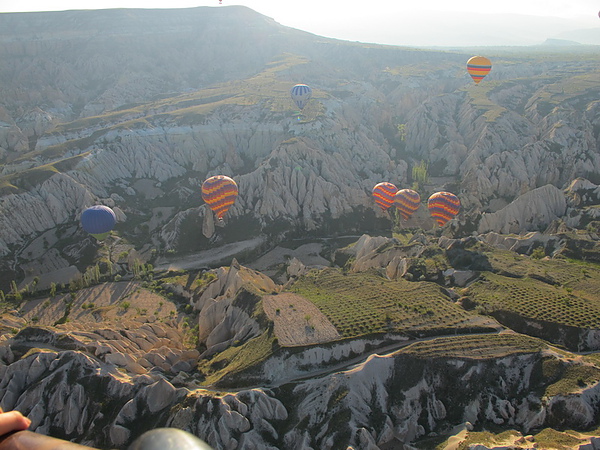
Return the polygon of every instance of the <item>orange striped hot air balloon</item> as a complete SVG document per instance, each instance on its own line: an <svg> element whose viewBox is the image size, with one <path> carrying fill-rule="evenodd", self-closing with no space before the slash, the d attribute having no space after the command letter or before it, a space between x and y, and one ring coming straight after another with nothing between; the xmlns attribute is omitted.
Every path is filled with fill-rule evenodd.
<svg viewBox="0 0 600 450"><path fill-rule="evenodd" d="M431 195L428 200L428 208L433 219L441 226L443 226L457 215L460 209L460 201L457 196L449 192L438 192Z"/></svg>
<svg viewBox="0 0 600 450"><path fill-rule="evenodd" d="M372 194L376 203L385 211L394 203L394 194L398 191L397 187L393 184L388 182L383 182L376 184L372 190Z"/></svg>
<svg viewBox="0 0 600 450"><path fill-rule="evenodd" d="M211 177L204 181L201 188L202 198L213 212L214 211L218 219L222 219L229 209L234 203L238 194L238 187L234 180L229 177L221 175L217 175Z"/></svg>
<svg viewBox="0 0 600 450"><path fill-rule="evenodd" d="M420 204L420 195L415 191L411 189L402 189L395 193L394 200L394 204L399 211L401 216L404 220L408 220L413 213L419 208Z"/></svg>
<svg viewBox="0 0 600 450"><path fill-rule="evenodd" d="M467 70L470 75L473 79L477 85L490 71L492 66L491 62L488 58L481 56L474 56L468 60L467 65Z"/></svg>

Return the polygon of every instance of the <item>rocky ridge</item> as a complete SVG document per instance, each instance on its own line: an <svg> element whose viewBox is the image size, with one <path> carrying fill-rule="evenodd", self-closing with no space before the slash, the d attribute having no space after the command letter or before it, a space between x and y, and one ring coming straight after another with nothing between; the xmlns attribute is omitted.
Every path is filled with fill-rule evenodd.
<svg viewBox="0 0 600 450"><path fill-rule="evenodd" d="M385 179L405 188L413 184L411 168L420 161L428 162L432 182L422 192L423 200L434 190L453 189L461 198L464 222L471 229L520 233L545 226L548 219L568 216L570 227L596 213L587 206L586 213L562 211L562 200L546 186L562 189L576 177L588 176L592 181L599 171L597 85L568 75L595 71L595 59L543 61L538 64L498 64L485 86L471 86L455 75L465 55L357 45L324 39L286 28L245 8L228 7L218 10L195 8L183 16L175 9L158 18L150 11L114 11L103 13L76 11L51 14L5 15L2 36L5 55L11 62L0 74L5 89L0 134L3 182L0 203L0 248L7 277L23 277L18 268L25 266L40 274L79 265L82 255L95 252L89 245L71 245L70 240L81 240L81 231L72 230L82 209L94 203L105 203L121 210L122 233L160 252L196 250L239 240L242 233L263 234L276 241L286 234L320 235L361 231L387 222L389 216L374 209L369 193L373 185ZM239 182L241 194L228 216L229 226L218 230L209 226L197 189L205 177L218 173L230 174ZM299 78L312 84L315 96L301 118L292 113L288 90ZM85 41L91 60L80 61L74 52L69 58L61 49L80 44L84 31L76 25L82 21L103 32L103 42ZM535 192L536 214L499 210L528 191ZM157 35L144 31L142 42L138 35L140 19L156 23ZM215 40L219 28L247 30ZM173 43L191 36L194 47L183 49ZM150 51L166 62L148 66L147 56ZM206 222L205 237L187 231ZM47 249L29 247L44 234ZM199 61L215 70L197 72ZM37 91L43 73L50 79ZM99 61L113 71L104 76ZM25 30L39 29L37 40ZM245 48L243 57L232 51ZM162 68L173 67L168 77Z"/></svg>
<svg viewBox="0 0 600 450"><path fill-rule="evenodd" d="M318 380L301 382L272 389L243 389L224 394L188 386L176 387L182 376L169 380L156 371L141 375L124 375L113 366L77 350L39 351L2 367L1 403L4 408L17 408L32 418L32 429L91 445L121 447L147 429L160 426L171 426L187 430L202 438L215 448L234 449L244 445L259 448L334 448L337 439L346 439L349 445L373 449L410 442L435 430L444 431L447 424L488 422L528 431L543 426L584 427L593 423L599 395L597 385L582 388L578 393L540 398L533 394L540 388L536 367L547 358L559 358L556 354L542 352L508 356L495 360L449 357L422 359L400 354L370 358L357 368L327 376ZM499 383L489 386L489 372L494 373ZM562 414L565 408L573 413L567 417ZM484 384L488 387L482 390L474 387Z"/></svg>
<svg viewBox="0 0 600 450"><path fill-rule="evenodd" d="M170 277L163 287L198 312L200 352L189 349L178 314L170 314L173 305L129 282L84 289L72 301L70 317L79 317L78 322L32 327L27 324L44 300L33 301L17 315L7 316L1 324L7 331L0 346L0 405L5 409L17 408L31 417L33 430L95 446L123 447L148 428L172 426L192 432L216 448L335 448L338 441L355 448L385 448L391 445L408 445L433 433L451 433L452 429L468 422L470 427L501 426L529 433L544 427L569 427L583 430L596 420L596 406L600 400L598 369L591 361L512 332L421 340L409 346L405 336L368 337L280 349L246 375L227 377L226 386L203 386L195 363L253 340L270 328L259 308L262 295L272 295L281 288L264 275L233 262L230 267L184 275L180 281ZM363 236L345 251L353 254L352 270L379 270L390 275L389 266L403 256L417 259L432 238L419 234L405 247L390 238ZM438 238L440 248L456 251L478 239L516 250L528 249L534 236L519 239L490 234L462 239ZM554 389L565 370L581 374L576 385ZM134 313L140 302L164 302L155 306L163 315ZM59 297L43 320L54 321L66 304ZM120 306L124 297L131 300L130 307L97 308L103 300ZM383 347L393 345L387 352L380 350L347 366L354 357ZM290 261L290 278L302 272L300 260ZM116 289L128 294L103 296ZM263 387L247 386L258 379ZM118 325L107 326L108 320L118 321ZM96 301L90 312L85 304ZM472 340L475 346L465 350Z"/></svg>
<svg viewBox="0 0 600 450"><path fill-rule="evenodd" d="M182 16L170 11L168 24L146 15L158 25L139 34L139 11L79 12L2 16L0 30L3 57L0 120L0 249L3 280L42 277L39 289L50 289L49 280L79 280L90 265L113 266L119 277L134 277L132 268L162 256L260 240L259 253L289 236L317 236L391 229L392 215L373 206L370 189L384 179L406 188L413 184L411 169L421 160L429 164L430 179L420 187L423 200L436 189L454 190L464 206L460 217L436 233L417 233L409 243L366 235L335 258L354 273L375 270L388 278L437 283L451 302L474 307L459 293L490 266L469 247L482 244L527 255L543 248L544 254L598 261L598 143L597 60L566 57L533 64L505 54L485 83L472 89L458 74L467 55L346 44L287 29L244 8L232 8L210 17L201 7ZM426 357L404 346L405 336L364 338L282 349L241 375L234 372L218 387L207 385L196 364L228 364L218 357L264 336L277 351L273 325L261 309L261 298L282 288L267 277L235 263L212 271L194 288L166 282L166 289L183 303L177 307L142 287L126 309L122 296L100 305L95 291L45 305L46 299L0 322L0 406L19 409L32 417L34 430L97 446L122 447L146 429L166 425L190 430L217 448L380 448L403 445L469 424L480 429L491 423L533 433L537 428L567 426L582 429L597 421L598 390L597 367L591 360L546 346L501 344L515 338L510 332L489 339L502 345L478 346L479 356L448 352ZM241 194L222 227L211 227L210 213L199 199L198 188L206 176L223 172L238 180ZM84 236L76 222L81 209L99 201L114 208L120 221L115 235L102 244ZM313 85L315 96L302 117L293 113L287 89L299 80ZM420 264L433 244L455 261L451 268ZM555 369L582 374L575 385L553 392ZM197 349L189 342L191 325L183 325L182 305L198 315ZM600 343L596 329L577 334L575 347L597 349ZM280 275L287 284L309 270L298 258ZM374 354L348 368L343 363L386 344L400 346L384 354ZM428 230L433 226L423 207L410 225ZM100 40L89 39L89 28L102 30ZM182 49L178 41L190 38L197 46ZM537 273L550 285L558 281ZM151 306L133 306L151 298ZM77 316L77 325L65 319Z"/></svg>

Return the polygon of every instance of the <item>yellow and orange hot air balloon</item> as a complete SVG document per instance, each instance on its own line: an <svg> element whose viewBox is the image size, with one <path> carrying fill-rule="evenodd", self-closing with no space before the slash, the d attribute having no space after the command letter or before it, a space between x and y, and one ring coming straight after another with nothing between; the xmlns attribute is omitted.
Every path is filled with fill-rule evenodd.
<svg viewBox="0 0 600 450"><path fill-rule="evenodd" d="M460 201L457 196L449 192L441 191L443 192L438 192L431 195L428 200L428 208L433 219L437 222L440 227L443 226L457 215L460 209Z"/></svg>
<svg viewBox="0 0 600 450"><path fill-rule="evenodd" d="M236 183L232 178L222 175L217 175L209 178L202 183L201 193L203 199L212 211L214 211L218 219L221 220L236 200L238 193L238 187Z"/></svg>
<svg viewBox="0 0 600 450"><path fill-rule="evenodd" d="M372 190L372 194L376 203L381 207L384 211L394 204L394 194L398 191L397 187L393 184L388 182L382 182L375 185Z"/></svg>
<svg viewBox="0 0 600 450"><path fill-rule="evenodd" d="M467 65L467 70L470 75L473 79L477 85L490 71L492 66L491 62L488 58L481 56L474 56L468 60Z"/></svg>
<svg viewBox="0 0 600 450"><path fill-rule="evenodd" d="M420 204L420 195L415 191L411 189L402 189L395 193L394 200L394 204L400 213L401 217L405 220L408 220L413 213L419 208Z"/></svg>

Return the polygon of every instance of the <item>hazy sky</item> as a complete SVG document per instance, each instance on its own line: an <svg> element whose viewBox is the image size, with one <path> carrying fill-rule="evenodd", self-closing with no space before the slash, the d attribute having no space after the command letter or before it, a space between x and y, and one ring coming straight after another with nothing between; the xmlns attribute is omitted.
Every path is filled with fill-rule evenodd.
<svg viewBox="0 0 600 450"><path fill-rule="evenodd" d="M403 45L529 45L543 42L546 38L557 37L572 30L589 29L589 33L597 35L600 43L600 19L598 15L600 4L597 0L397 0L307 0L294 2L287 0L250 0L236 1L222 0L222 6L216 0L0 0L0 11L4 12L115 8L172 8L202 6L224 7L228 5L243 5L270 17L282 24L325 36L356 41ZM511 18L506 14L522 16Z"/></svg>

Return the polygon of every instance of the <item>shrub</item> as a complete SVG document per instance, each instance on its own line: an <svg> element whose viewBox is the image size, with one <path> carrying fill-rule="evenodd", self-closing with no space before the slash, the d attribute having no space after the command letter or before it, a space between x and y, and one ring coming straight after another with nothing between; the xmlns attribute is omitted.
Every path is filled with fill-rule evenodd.
<svg viewBox="0 0 600 450"><path fill-rule="evenodd" d="M545 257L546 255L545 251L543 247L537 247L532 251L531 256L534 259L541 259Z"/></svg>

